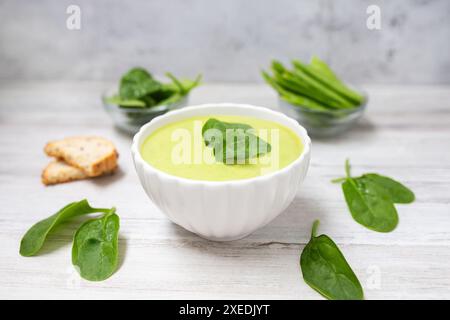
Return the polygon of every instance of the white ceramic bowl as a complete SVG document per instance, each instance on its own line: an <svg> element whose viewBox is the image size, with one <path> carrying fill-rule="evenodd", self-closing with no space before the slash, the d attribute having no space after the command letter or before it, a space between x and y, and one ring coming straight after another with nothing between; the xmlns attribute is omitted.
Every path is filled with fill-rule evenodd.
<svg viewBox="0 0 450 320"><path fill-rule="evenodd" d="M273 111L267 108L248 105L227 103L194 106L170 112L164 115L157 117L142 127L134 137L132 147L132 155L137 173L144 190L155 205L175 223L196 234L207 239L217 241L228 241L243 238L268 223L285 210L294 198L300 185L305 177L309 166L311 142L305 129L294 120L281 113ZM286 167L275 172L249 179L225 181L211 181L193 180L170 175L155 168L144 161L140 153L140 148L146 137L157 128L185 118L212 115L236 115L253 117L277 122L289 128L299 136L305 146L301 155L293 162Z"/></svg>

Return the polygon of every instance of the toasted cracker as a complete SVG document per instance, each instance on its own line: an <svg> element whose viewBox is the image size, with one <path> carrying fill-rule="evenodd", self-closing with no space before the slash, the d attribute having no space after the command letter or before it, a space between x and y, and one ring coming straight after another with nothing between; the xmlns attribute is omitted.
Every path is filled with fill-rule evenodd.
<svg viewBox="0 0 450 320"><path fill-rule="evenodd" d="M105 173L109 173L113 171L117 168L117 162L118 154L112 142L101 137L85 136L81 136L77 137L72 137L47 143L44 149L47 155L63 160L68 164L82 170L86 176L91 177L99 176Z"/></svg>
<svg viewBox="0 0 450 320"><path fill-rule="evenodd" d="M46 168L43 170L41 178L42 178L42 182L46 185L50 185L55 184L68 182L77 180L85 179L89 177L80 169L72 166L60 160L56 160L48 164Z"/></svg>

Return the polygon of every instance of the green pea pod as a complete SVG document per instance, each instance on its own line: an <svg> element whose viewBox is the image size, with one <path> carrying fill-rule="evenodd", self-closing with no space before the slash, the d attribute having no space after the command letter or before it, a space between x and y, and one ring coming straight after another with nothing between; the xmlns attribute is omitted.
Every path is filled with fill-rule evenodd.
<svg viewBox="0 0 450 320"><path fill-rule="evenodd" d="M57 226L71 218L97 212L108 212L110 209L98 208L92 208L89 204L86 199L76 202L74 202L67 205L61 209L55 214L37 223L30 228L22 238L20 246L20 254L23 256L32 256L38 253L38 252L42 247L48 234Z"/></svg>
<svg viewBox="0 0 450 320"><path fill-rule="evenodd" d="M320 91L324 96L332 100L340 103L339 106L342 109L347 109L355 107L353 103L347 100L340 95L334 90L329 88L329 87L324 85L319 81L303 70L299 68L293 70L294 75L299 81L303 81L305 82L316 90ZM292 63L296 63L295 61Z"/></svg>
<svg viewBox="0 0 450 320"><path fill-rule="evenodd" d="M377 174L370 173L368 174L363 174L362 178L369 180L384 188L384 190L388 192L391 198L394 203L404 204L411 203L415 200L415 196L413 192L408 188L399 182L398 182L391 178Z"/></svg>
<svg viewBox="0 0 450 320"><path fill-rule="evenodd" d="M298 60L292 60L293 67L290 69L286 68L280 61L273 60L270 68L273 75L269 75L266 71L262 73L265 80L269 84L279 93L281 99L293 105L297 105L308 109L326 112L310 113L308 122L315 125L322 125L326 126L329 121L328 119L340 118L345 114L347 109L353 109L359 107L363 102L364 96L349 87L339 79L326 63L316 57L313 57L310 64L305 64Z"/></svg>
<svg viewBox="0 0 450 320"><path fill-rule="evenodd" d="M313 100L303 96L295 94L281 86L279 83L266 72L262 70L262 75L266 82L274 88L279 94L281 99L291 104L305 107L313 110L324 111L330 110L325 106L320 104Z"/></svg>
<svg viewBox="0 0 450 320"><path fill-rule="evenodd" d="M72 263L79 268L80 275L85 279L92 281L101 281L107 279L113 274L117 267L119 258L118 253L118 237L120 225L119 218L115 212L115 208L111 208L109 212L99 218L90 220L86 222L79 228L74 237L72 252Z"/></svg>
<svg viewBox="0 0 450 320"><path fill-rule="evenodd" d="M317 219L313 225L310 241L302 251L300 259L301 272L306 283L312 288L328 299L335 300L360 300L364 299L364 295L362 287L357 277L347 262L342 253L332 239L325 235L316 236L316 232L319 222Z"/></svg>
<svg viewBox="0 0 450 320"><path fill-rule="evenodd" d="M339 102L332 99L324 95L319 91L312 87L306 85L306 82L299 81L297 77L291 74L287 73L283 75L282 79L276 78L279 84L283 86L287 89L298 95L304 96L326 106L331 110L340 109L340 105Z"/></svg>
<svg viewBox="0 0 450 320"><path fill-rule="evenodd" d="M340 81L336 79L332 80L327 76L323 76L322 72L316 72L316 68L315 70L314 67L305 64L297 60L293 60L293 63L296 69L300 70L306 75L312 78L325 87L331 90L352 103L357 105L362 103L363 99L361 95L354 91L349 88Z"/></svg>
<svg viewBox="0 0 450 320"><path fill-rule="evenodd" d="M324 76L328 78L333 81L340 81L335 73L331 70L329 66L317 56L313 56L310 62L310 66L318 72L319 72Z"/></svg>

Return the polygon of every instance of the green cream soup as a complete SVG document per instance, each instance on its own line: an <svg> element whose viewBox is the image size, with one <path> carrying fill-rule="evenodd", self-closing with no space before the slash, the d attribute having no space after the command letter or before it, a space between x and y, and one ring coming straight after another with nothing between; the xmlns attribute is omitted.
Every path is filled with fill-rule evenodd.
<svg viewBox="0 0 450 320"><path fill-rule="evenodd" d="M189 118L163 126L150 134L143 143L140 151L144 160L154 167L171 175L196 180L220 181L246 179L255 177L279 170L287 166L301 155L303 148L302 141L292 130L275 122L255 118L238 116L214 115L210 116L201 116ZM215 159L213 149L205 145L202 133L203 124L211 118L226 122L246 124L251 126L258 137L271 144L271 151L256 158L249 159L250 163L240 164L226 164Z"/></svg>

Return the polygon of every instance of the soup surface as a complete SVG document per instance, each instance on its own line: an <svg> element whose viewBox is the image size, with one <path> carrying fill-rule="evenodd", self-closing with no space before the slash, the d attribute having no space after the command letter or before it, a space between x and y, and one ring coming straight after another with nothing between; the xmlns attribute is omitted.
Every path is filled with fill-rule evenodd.
<svg viewBox="0 0 450 320"><path fill-rule="evenodd" d="M150 134L143 143L140 151L144 160L154 167L169 174L185 178L197 180L220 181L246 179L266 174L282 169L299 157L303 149L302 141L292 130L278 123L251 117L220 115L212 115L210 116L200 116L189 118L163 126ZM247 124L253 128L258 137L270 143L271 147L270 152L256 158L249 159L250 163L242 164L226 164L215 159L213 149L205 145L202 133L203 124L211 118L226 122Z"/></svg>

